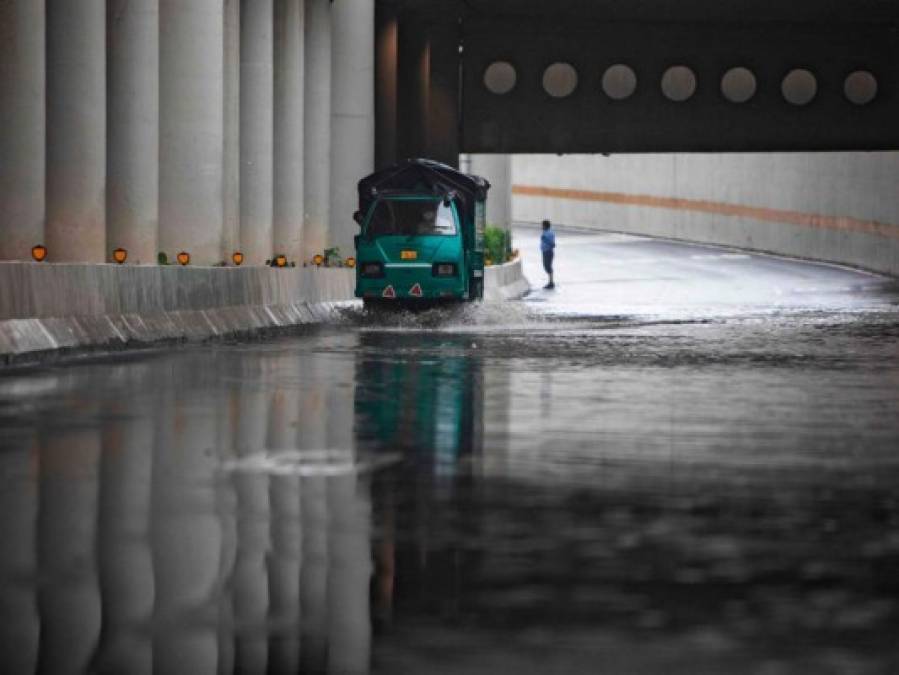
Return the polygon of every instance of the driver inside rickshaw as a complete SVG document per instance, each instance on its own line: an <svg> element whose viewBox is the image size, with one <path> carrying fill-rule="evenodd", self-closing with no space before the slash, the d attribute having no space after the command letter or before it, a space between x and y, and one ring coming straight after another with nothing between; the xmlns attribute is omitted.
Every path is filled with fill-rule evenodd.
<svg viewBox="0 0 899 675"><path fill-rule="evenodd" d="M403 235L407 236L428 235L456 235L456 226L451 206L440 201L424 200L401 200L383 199L377 205L367 228L367 236L374 237L388 235Z"/></svg>

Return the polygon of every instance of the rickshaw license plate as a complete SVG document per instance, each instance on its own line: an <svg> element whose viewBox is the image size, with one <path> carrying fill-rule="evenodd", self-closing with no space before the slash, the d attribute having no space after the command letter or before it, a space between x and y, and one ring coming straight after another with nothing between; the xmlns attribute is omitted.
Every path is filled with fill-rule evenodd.
<svg viewBox="0 0 899 675"><path fill-rule="evenodd" d="M411 250L402 250L400 253L401 260L413 260L417 259L417 251Z"/></svg>

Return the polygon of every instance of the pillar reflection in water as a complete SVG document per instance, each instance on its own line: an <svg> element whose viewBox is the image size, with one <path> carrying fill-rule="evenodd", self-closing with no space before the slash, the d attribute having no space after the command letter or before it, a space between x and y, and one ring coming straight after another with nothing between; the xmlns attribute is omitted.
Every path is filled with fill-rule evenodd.
<svg viewBox="0 0 899 675"><path fill-rule="evenodd" d="M331 477L328 484L327 499L329 522L328 602L329 666L332 673L364 673L369 660L371 633L369 602L369 584L372 572L370 533L371 512L366 485L356 472ZM355 454L354 419L354 363L346 359L333 358L328 365L332 384L328 398L328 447L335 451Z"/></svg>
<svg viewBox="0 0 899 675"><path fill-rule="evenodd" d="M168 673L207 673L215 671L218 660L217 594L221 592L219 576L221 566L222 532L217 512L216 485L218 462L215 445L217 437L217 421L214 415L215 397L208 390L208 383L188 383L188 375L198 375L169 370L164 400L158 407L157 435L154 453L152 495L152 540L156 587L154 626L154 671Z"/></svg>
<svg viewBox="0 0 899 675"><path fill-rule="evenodd" d="M302 549L302 534L300 499L300 476L294 472L271 476L269 487L271 519L271 552L269 557L270 621L269 648L270 672L296 673L299 669L300 647L300 584ZM266 447L275 452L291 452L296 450L301 416L299 382L301 376L299 360L281 355L272 363L271 372L275 382L271 389Z"/></svg>
<svg viewBox="0 0 899 675"><path fill-rule="evenodd" d="M42 584L38 594L41 625L39 672L54 673L82 673L87 669L99 639L101 624L101 603L95 555L99 489L99 465L102 445L100 432L96 428L66 429L58 428L47 429L42 436L39 466L38 564Z"/></svg>
<svg viewBox="0 0 899 675"><path fill-rule="evenodd" d="M300 582L302 648L301 653L301 664L304 671L324 672L327 664L327 591L329 562L327 538L329 525L327 502L327 478L323 475L303 475L301 485L302 548L303 553ZM301 384L301 399L303 406L303 423L300 429L300 449L307 454L319 453L327 449L328 439L327 431L328 417L326 380L328 376L325 364L313 355L303 355L300 360L303 377Z"/></svg>
<svg viewBox="0 0 899 675"><path fill-rule="evenodd" d="M234 567L233 588L236 637L235 650L235 668L240 672L264 672L268 658L266 634L259 629L264 626L268 610L269 592L266 562L269 546L269 479L266 473L259 471L241 471L233 477L237 495L237 554ZM269 395L264 380L266 373L263 365L254 360L244 364L243 379L240 387L235 440L235 453L238 459L257 456L265 451L266 427Z"/></svg>
<svg viewBox="0 0 899 675"><path fill-rule="evenodd" d="M35 529L38 510L38 495L35 471L35 460L37 456L37 435L31 428L7 434L0 441L0 539L3 549L0 559L0 660L3 664L3 671L15 675L35 672L37 661L40 625L38 614L36 591L37 571Z"/></svg>
<svg viewBox="0 0 899 675"><path fill-rule="evenodd" d="M54 394L34 403L36 412L0 437L0 611L0 660L2 672L199 673L367 673L370 659L369 581L371 576L370 479L345 458L354 451L354 361L288 349L259 356L222 351L163 357L148 362L86 365L51 387ZM340 451L338 462L323 458L323 450ZM11 399L0 387L0 407Z"/></svg>
<svg viewBox="0 0 899 675"><path fill-rule="evenodd" d="M153 673L152 642L149 630L152 621L155 596L153 563L150 542L150 511L153 455L156 429L153 413L156 395L147 394L129 399L128 403L114 401L105 406L103 418L109 420L103 425L99 520L99 571L102 596L103 628L97 666L101 672L142 674ZM110 379L117 381L127 376L130 369L120 366L115 369ZM148 381L150 373L146 367L140 367L141 380Z"/></svg>

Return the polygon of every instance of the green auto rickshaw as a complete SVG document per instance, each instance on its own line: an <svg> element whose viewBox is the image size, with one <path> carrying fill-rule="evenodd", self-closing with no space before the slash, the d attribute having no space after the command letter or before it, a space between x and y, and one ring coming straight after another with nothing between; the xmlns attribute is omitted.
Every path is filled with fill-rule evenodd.
<svg viewBox="0 0 899 675"><path fill-rule="evenodd" d="M486 213L486 194L491 185L483 178L462 173L447 165L424 159L409 159L365 177L358 182L359 208L354 217L361 227L361 233L355 237L356 269L356 297L362 298L366 306L398 305L411 308L420 308L443 302L471 301L483 298L484 268L484 233Z"/></svg>

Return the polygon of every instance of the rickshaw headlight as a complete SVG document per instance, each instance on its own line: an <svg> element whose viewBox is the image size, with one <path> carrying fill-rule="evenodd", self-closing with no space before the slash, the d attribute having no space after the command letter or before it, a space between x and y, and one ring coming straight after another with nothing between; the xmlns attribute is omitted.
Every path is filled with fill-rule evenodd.
<svg viewBox="0 0 899 675"><path fill-rule="evenodd" d="M383 276L383 267L381 263L377 262L368 262L364 263L358 263L358 268L360 271L362 277L373 277L375 278Z"/></svg>
<svg viewBox="0 0 899 675"><path fill-rule="evenodd" d="M456 276L456 263L436 263L433 265L432 272L433 276L444 277L449 277Z"/></svg>

